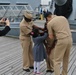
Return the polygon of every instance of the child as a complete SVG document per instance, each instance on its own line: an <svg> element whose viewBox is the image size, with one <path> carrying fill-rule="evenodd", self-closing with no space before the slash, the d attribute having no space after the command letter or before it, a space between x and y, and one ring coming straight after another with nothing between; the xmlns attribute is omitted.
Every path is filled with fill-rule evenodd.
<svg viewBox="0 0 76 75"><path fill-rule="evenodd" d="M44 33L43 37L42 35L41 37L38 29L34 29L33 32L33 36L32 34L34 45L33 49L34 61L34 73L37 74L41 74L40 71L40 62L44 60L45 58L46 60L46 54L43 42L44 42L44 41L47 37L47 33Z"/></svg>

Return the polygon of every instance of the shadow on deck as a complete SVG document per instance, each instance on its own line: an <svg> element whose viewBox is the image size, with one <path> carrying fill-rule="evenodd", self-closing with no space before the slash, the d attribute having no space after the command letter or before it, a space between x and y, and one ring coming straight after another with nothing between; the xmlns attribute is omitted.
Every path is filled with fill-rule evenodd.
<svg viewBox="0 0 76 75"><path fill-rule="evenodd" d="M26 72L22 70L22 50L19 39L7 37L0 37L0 75L33 75L33 70L30 71L32 72L26 73ZM76 75L76 45L74 44L73 44L70 54L69 64L68 71L68 75ZM45 61L41 63L41 70L43 73L43 75L53 75L55 74L47 73L46 72L46 65Z"/></svg>

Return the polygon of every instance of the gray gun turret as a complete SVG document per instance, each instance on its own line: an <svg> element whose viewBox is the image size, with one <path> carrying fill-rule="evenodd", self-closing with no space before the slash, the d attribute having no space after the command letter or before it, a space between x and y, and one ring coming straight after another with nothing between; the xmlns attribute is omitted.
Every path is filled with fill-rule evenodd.
<svg viewBox="0 0 76 75"><path fill-rule="evenodd" d="M74 0L54 0L55 2L55 9L54 14L58 15L59 17L61 15L67 17L65 18L69 18L69 17L72 11L72 1Z"/></svg>

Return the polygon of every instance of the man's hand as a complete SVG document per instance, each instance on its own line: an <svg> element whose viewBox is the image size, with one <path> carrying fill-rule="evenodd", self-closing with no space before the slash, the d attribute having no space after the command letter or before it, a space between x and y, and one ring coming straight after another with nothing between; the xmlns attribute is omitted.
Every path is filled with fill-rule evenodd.
<svg viewBox="0 0 76 75"><path fill-rule="evenodd" d="M6 22L6 26L10 26L10 23L8 19L4 22Z"/></svg>
<svg viewBox="0 0 76 75"><path fill-rule="evenodd" d="M10 25L10 23L8 19L5 20L5 18L2 18L0 21L1 25L11 26Z"/></svg>
<svg viewBox="0 0 76 75"><path fill-rule="evenodd" d="M5 25L7 24L5 22L3 17L0 21L0 25L4 26Z"/></svg>
<svg viewBox="0 0 76 75"><path fill-rule="evenodd" d="M49 38L52 39L54 38L53 34L49 34Z"/></svg>

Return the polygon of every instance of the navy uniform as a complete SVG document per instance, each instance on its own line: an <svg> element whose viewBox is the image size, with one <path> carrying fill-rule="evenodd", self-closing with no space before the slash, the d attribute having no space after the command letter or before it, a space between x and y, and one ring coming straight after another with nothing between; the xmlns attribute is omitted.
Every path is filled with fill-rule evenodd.
<svg viewBox="0 0 76 75"><path fill-rule="evenodd" d="M25 71L31 71L29 70L29 67L32 67L33 66L32 41L31 39L30 33L32 31L33 22L31 20L32 19L32 14L30 12L27 12L24 14L24 17L23 20L21 21L21 23L20 23L20 37L19 36L23 50L23 68ZM28 21L29 19L30 21ZM26 20L25 20L26 17ZM26 20L27 20L27 21ZM28 22L27 21L28 21Z"/></svg>
<svg viewBox="0 0 76 75"><path fill-rule="evenodd" d="M70 51L72 44L72 37L71 32L69 26L69 24L66 18L62 16L54 16L50 21L47 26L50 39L53 38L52 36L54 32L57 40L56 46L55 44L54 55L54 67L55 75L60 75L60 68L61 62L63 62L63 66L62 73L61 75L67 75L67 73L69 58Z"/></svg>

